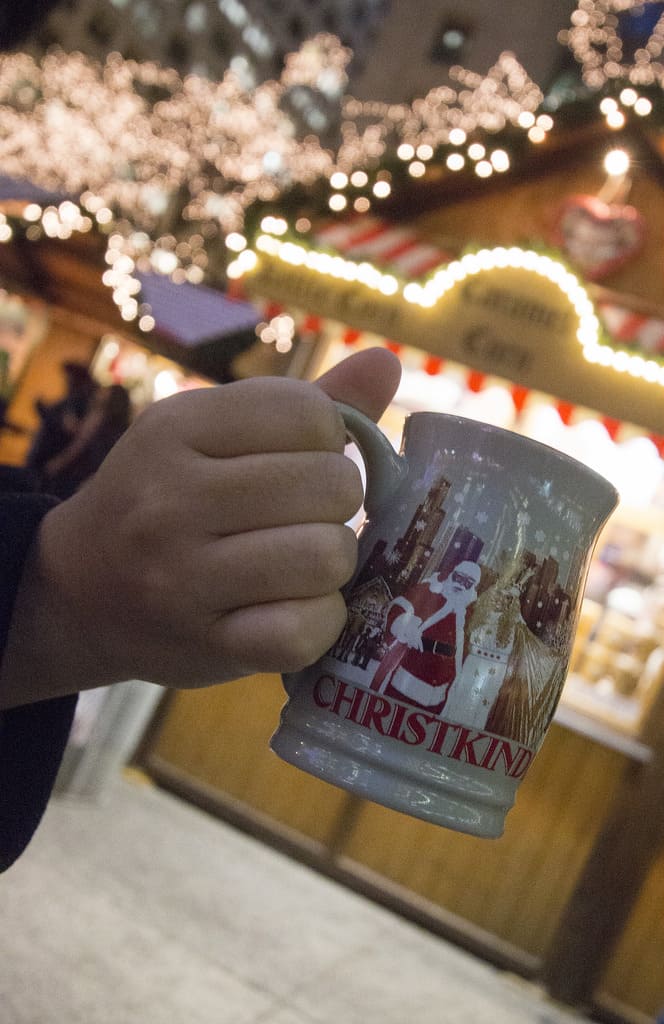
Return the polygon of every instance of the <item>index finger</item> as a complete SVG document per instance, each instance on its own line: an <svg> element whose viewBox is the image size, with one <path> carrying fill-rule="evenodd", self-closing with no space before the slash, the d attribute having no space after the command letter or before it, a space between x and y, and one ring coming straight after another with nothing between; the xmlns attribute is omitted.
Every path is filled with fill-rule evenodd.
<svg viewBox="0 0 664 1024"><path fill-rule="evenodd" d="M164 399L148 409L146 415L161 418L161 435L170 434L180 440L185 446L206 456L221 458L273 452L322 451L344 451L345 429L340 415L331 399L311 383L286 378L258 377L215 387L186 392Z"/></svg>

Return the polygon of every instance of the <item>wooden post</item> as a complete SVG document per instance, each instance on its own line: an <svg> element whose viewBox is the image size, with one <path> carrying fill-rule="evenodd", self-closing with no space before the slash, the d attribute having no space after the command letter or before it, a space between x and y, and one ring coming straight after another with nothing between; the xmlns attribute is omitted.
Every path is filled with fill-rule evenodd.
<svg viewBox="0 0 664 1024"><path fill-rule="evenodd" d="M652 757L647 764L629 763L609 811L544 959L541 980L554 998L572 1005L589 1005L621 935L650 868L664 844L664 687L664 651L653 687L654 696L640 738L651 746Z"/></svg>

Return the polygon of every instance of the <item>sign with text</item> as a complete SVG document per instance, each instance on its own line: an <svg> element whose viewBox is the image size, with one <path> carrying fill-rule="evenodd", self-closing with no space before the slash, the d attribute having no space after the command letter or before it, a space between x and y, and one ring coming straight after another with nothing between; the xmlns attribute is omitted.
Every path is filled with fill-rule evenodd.
<svg viewBox="0 0 664 1024"><path fill-rule="evenodd" d="M583 315L593 321L593 308L586 291L561 264L531 252L523 265L501 265L500 250L484 250L487 258L468 269L472 255L450 266L461 267L463 272L445 282L446 267L436 274L444 281L437 294L435 278L422 285L408 285L387 295L360 282L321 273L305 265L295 266L272 255L261 255L254 271L245 278L250 294L275 301L410 345L478 370L642 426L659 434L664 434L664 406L661 383L586 358L580 338Z"/></svg>

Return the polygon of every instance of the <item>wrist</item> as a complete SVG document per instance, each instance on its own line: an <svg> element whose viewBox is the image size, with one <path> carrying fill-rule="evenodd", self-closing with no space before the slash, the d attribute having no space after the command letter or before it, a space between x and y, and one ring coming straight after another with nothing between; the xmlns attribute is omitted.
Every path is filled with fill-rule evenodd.
<svg viewBox="0 0 664 1024"><path fill-rule="evenodd" d="M25 560L16 595L0 672L0 707L8 708L68 694L116 681L118 677L112 671L89 619L89 609L76 587L76 567L71 565L71 546L62 543L62 532L67 529L68 511L63 504L48 511L34 536Z"/></svg>

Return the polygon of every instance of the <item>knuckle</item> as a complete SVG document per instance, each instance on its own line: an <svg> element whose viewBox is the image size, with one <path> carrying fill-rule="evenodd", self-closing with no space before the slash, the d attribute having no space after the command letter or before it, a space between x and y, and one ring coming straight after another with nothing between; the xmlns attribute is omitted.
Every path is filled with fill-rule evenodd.
<svg viewBox="0 0 664 1024"><path fill-rule="evenodd" d="M342 586L352 575L355 569L357 560L357 538L351 529L342 525L331 525L317 532L314 547L309 556L312 575L324 593Z"/></svg>
<svg viewBox="0 0 664 1024"><path fill-rule="evenodd" d="M290 392L286 396L289 403L289 412L294 418L296 429L306 437L309 445L312 449L342 452L345 444L345 428L341 416L332 400L316 386L307 382L290 381Z"/></svg>
<svg viewBox="0 0 664 1024"><path fill-rule="evenodd" d="M361 474L356 464L350 459L342 455L330 454L326 460L323 468L327 490L339 511L339 515L345 520L351 518L362 504L364 496Z"/></svg>
<svg viewBox="0 0 664 1024"><path fill-rule="evenodd" d="M284 671L292 672L301 670L318 660L335 641L345 625L347 615L345 603L339 592L328 596L318 604L312 616L310 608L286 610L284 617L282 639L283 645L281 659Z"/></svg>

